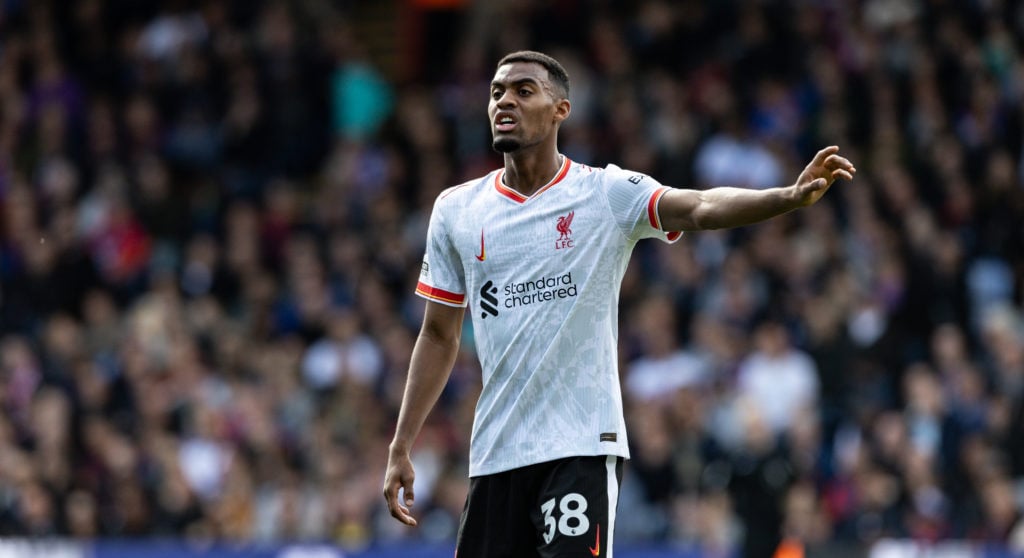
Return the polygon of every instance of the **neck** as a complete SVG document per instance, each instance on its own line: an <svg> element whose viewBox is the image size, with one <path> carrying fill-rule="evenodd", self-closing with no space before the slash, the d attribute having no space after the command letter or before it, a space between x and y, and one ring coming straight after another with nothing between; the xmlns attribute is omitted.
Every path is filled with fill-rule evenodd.
<svg viewBox="0 0 1024 558"><path fill-rule="evenodd" d="M522 151L504 154L504 170L503 183L507 186L528 197L552 180L562 166L563 158L556 150L546 150L542 153L531 153Z"/></svg>

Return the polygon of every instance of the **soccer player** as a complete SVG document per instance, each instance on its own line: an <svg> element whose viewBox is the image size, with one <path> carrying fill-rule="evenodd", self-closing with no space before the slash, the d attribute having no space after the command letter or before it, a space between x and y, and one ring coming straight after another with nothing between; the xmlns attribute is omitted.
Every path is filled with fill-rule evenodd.
<svg viewBox="0 0 1024 558"><path fill-rule="evenodd" d="M666 187L646 175L612 166L597 168L569 160L557 150L558 126L570 115L569 78L560 63L543 53L520 50L500 59L490 89L488 109L495 149L504 154L504 167L441 193L433 208L417 294L427 299L423 323L414 348L395 436L390 446L383 491L391 515L407 525L417 525L409 510L414 500L414 471L410 457L413 442L447 381L457 354L466 307L470 310L484 384L475 411L470 452L470 487L457 538L456 555L461 558L612 556L615 514L623 460L629 457L616 357L619 286L635 243L649 236L673 243L684 232L752 224L816 202L837 178L852 179L856 168L832 146L818 152L792 185L762 190L722 187L701 191Z"/></svg>

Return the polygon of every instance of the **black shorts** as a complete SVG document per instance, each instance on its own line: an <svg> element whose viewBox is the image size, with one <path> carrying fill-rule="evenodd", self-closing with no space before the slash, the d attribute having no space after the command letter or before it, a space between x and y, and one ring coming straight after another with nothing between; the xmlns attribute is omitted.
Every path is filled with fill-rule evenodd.
<svg viewBox="0 0 1024 558"><path fill-rule="evenodd" d="M456 558L525 558L529 557L590 558L611 557L615 512L622 475L623 458L613 456L587 456L565 458L490 475L472 478L457 537Z"/></svg>

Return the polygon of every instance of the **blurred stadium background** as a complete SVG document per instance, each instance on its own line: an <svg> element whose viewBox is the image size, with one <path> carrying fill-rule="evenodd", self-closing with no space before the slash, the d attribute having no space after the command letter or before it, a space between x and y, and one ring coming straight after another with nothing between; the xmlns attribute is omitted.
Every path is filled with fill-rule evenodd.
<svg viewBox="0 0 1024 558"><path fill-rule="evenodd" d="M739 185L756 188L787 183L817 147L837 143L860 170L855 182L837 185L822 204L753 228L689 235L677 246L639 245L621 292L621 365L634 457L626 469L616 541L621 556L789 556L826 553L837 556L992 555L1024 551L1024 203L1022 124L1024 6L1018 1L882 0L758 1L470 0L0 0L0 556L449 556L466 488L467 439L479 375L469 329L456 370L416 449L418 530L408 530L389 518L380 495L386 454L423 302L412 294L431 204L441 189L501 165L490 147L484 104L495 60L514 48L544 49L564 62L573 78L573 115L562 131L562 152L592 166L615 162L678 186Z"/></svg>

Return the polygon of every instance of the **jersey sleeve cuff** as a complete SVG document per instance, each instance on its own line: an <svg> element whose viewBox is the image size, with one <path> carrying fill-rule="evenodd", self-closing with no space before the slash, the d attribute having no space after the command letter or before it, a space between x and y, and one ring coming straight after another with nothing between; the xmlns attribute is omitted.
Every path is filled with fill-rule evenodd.
<svg viewBox="0 0 1024 558"><path fill-rule="evenodd" d="M415 293L423 298L446 305L454 307L466 307L466 302L465 294L454 293L434 287L422 282L418 282Z"/></svg>
<svg viewBox="0 0 1024 558"><path fill-rule="evenodd" d="M648 218L651 226L656 229L665 232L665 236L661 239L665 242L671 244L677 242L682 236L682 231L664 231L659 217L658 206L663 195L669 191L669 187L663 187L656 190L651 196L648 203Z"/></svg>

